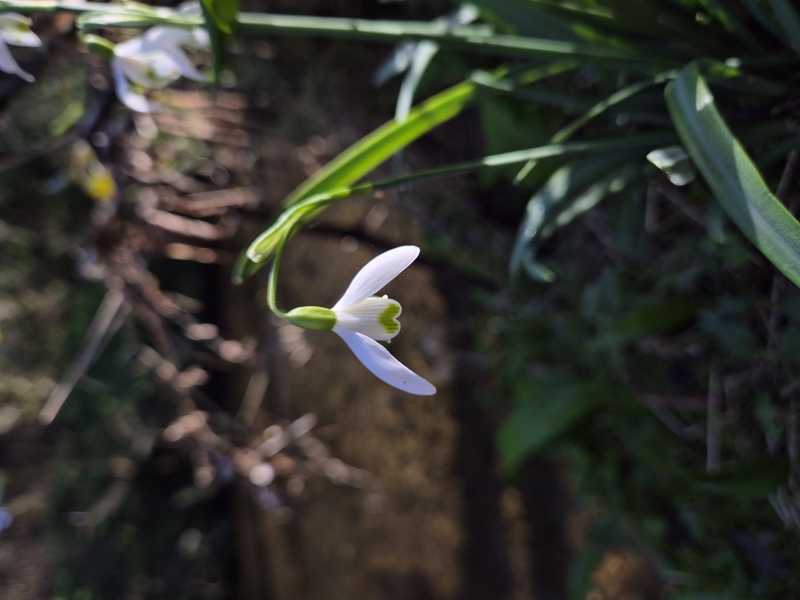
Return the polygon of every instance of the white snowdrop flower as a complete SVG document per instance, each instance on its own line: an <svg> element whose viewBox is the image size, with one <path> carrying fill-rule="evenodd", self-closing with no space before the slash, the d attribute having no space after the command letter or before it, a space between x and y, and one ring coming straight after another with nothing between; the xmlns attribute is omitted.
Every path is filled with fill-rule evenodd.
<svg viewBox="0 0 800 600"><path fill-rule="evenodd" d="M0 70L10 74L14 74L27 81L34 81L34 77L22 69L14 58L9 49L7 44L29 47L38 47L42 45L40 38L30 30L30 19L22 15L14 13L0 14Z"/></svg>
<svg viewBox="0 0 800 600"><path fill-rule="evenodd" d="M431 395L436 393L436 388L429 382L413 372L392 356L384 346L377 341L389 341L400 332L400 324L397 318L402 311L399 303L385 296L375 297L376 293L398 275L416 259L420 251L417 246L402 246L379 255L364 266L356 275L339 301L331 309L320 307L300 307L289 312L285 317L293 324L310 330L332 331L342 338L361 362L375 375L386 383L409 393L419 395Z"/></svg>
<svg viewBox="0 0 800 600"><path fill-rule="evenodd" d="M208 80L191 62L185 51L186 48L196 50L208 48L210 44L208 33L202 28L183 29L178 27L156 26L141 35L115 46L112 67L117 97L129 108L137 112L155 112L159 107L131 89L130 82L145 88L160 89L175 81L182 76L197 81Z"/></svg>

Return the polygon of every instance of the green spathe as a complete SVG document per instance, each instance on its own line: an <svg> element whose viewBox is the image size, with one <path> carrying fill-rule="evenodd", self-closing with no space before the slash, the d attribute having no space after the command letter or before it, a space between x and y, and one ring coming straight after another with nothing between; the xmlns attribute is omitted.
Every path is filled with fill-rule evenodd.
<svg viewBox="0 0 800 600"><path fill-rule="evenodd" d="M114 44L108 40L99 36L91 34L85 34L79 33L79 35L89 51L107 60L114 58Z"/></svg>
<svg viewBox="0 0 800 600"><path fill-rule="evenodd" d="M313 306L305 306L296 308L287 313L286 317L289 322L304 329L318 331L332 331L337 321L336 313L328 308Z"/></svg>

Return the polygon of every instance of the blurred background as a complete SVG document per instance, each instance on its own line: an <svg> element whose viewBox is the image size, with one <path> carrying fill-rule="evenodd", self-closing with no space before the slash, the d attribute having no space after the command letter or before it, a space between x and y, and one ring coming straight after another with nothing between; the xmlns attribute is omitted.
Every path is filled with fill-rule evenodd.
<svg viewBox="0 0 800 600"><path fill-rule="evenodd" d="M392 353L439 388L434 397L411 397L374 379L335 336L297 329L272 316L266 306L266 268L239 286L230 283L236 257L280 212L283 198L337 155L393 116L403 80L394 44L313 36L235 36L216 92L186 81L152 94L165 108L153 114L130 113L115 100L104 60L88 53L74 34L72 15L37 15L32 24L45 47L13 51L37 82L0 78L0 593L3 600L121 598L470 600L792 598L800 591L798 474L800 294L729 222L705 187L688 188L644 160L633 177L612 155L575 168L561 182L578 190L538 244L521 278L508 273L530 205L562 165L550 163L515 185L516 167L415 184L336 203L288 243L277 292L280 306L333 305L362 264L383 251L411 242L423 248L420 258L385 290L403 304L402 334L391 342ZM474 106L420 139L370 177L388 177L547 143L562 126L616 89L620 77L587 64L563 77L555 72L540 86L479 95ZM455 8L451 3L309 0L242 3L241 10L329 17L430 21ZM587 31L585 14L572 14L568 3L479 2L474 18L513 35L568 31L527 11L548 3L573 32ZM417 97L428 97L474 73L523 63L443 47L417 81ZM619 106L580 139L599 134L621 138L660 127L666 119L661 90ZM793 140L769 166L791 210L798 196ZM697 7L712 35L721 19L710 2L662 3ZM727 105L741 118L775 112L746 103ZM729 7L766 40L766 28L733 1ZM636 37L617 19L614 44Z"/></svg>

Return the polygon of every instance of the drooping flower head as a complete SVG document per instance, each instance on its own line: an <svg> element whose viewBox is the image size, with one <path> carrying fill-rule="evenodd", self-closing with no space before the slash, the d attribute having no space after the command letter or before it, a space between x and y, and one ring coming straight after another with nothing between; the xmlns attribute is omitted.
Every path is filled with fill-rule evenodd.
<svg viewBox="0 0 800 600"><path fill-rule="evenodd" d="M330 309L319 307L300 307L289 312L286 317L291 323L307 329L332 331L341 337L357 357L372 373L385 382L397 388L416 395L431 395L436 393L436 388L429 382L413 372L392 356L384 346L377 341L389 341L401 331L398 319L402 309L399 303L385 296L375 297L376 293L397 276L415 260L421 250L415 246L402 246L381 254L365 265L356 275L339 301Z"/></svg>
<svg viewBox="0 0 800 600"><path fill-rule="evenodd" d="M30 19L22 15L14 13L0 14L0 70L10 74L14 74L29 82L34 81L34 77L22 69L14 58L9 49L7 44L29 47L38 47L42 45L40 38L30 30Z"/></svg>
<svg viewBox="0 0 800 600"><path fill-rule="evenodd" d="M208 80L192 63L186 53L185 49L198 50L209 48L210 42L207 31L200 27L186 29L166 26L156 26L146 31L142 35L116 45L111 66L118 98L129 108L137 112L155 112L159 107L131 89L130 82L142 87L152 89L160 89L177 80L182 76L196 81ZM199 14L200 9L198 3L187 3L177 10L179 14L188 15Z"/></svg>

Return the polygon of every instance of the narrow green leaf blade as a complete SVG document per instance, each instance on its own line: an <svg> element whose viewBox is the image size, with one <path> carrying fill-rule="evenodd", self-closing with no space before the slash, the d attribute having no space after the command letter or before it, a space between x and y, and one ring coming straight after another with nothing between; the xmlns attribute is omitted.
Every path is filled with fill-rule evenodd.
<svg viewBox="0 0 800 600"><path fill-rule="evenodd" d="M665 92L668 109L677 131L689 154L706 180L718 201L736 224L759 250L796 285L800 286L800 224L768 189L759 171L740 143L733 135L716 107L709 87L693 62L682 70L676 80L668 85Z"/></svg>
<svg viewBox="0 0 800 600"><path fill-rule="evenodd" d="M797 12L790 4L787 0L771 0L771 5L778 22L786 35L787 39L789 43L796 53L800 54L800 19Z"/></svg>
<svg viewBox="0 0 800 600"><path fill-rule="evenodd" d="M403 122L392 120L366 136L347 149L305 181L286 198L284 205L289 207L309 197L351 185L395 154L426 133L460 113L475 95L477 86L471 82L462 82L434 96L413 110ZM247 257L254 263L262 263L270 258L275 248L272 237L262 235L247 249ZM234 276L237 280L258 270L242 258Z"/></svg>
<svg viewBox="0 0 800 600"><path fill-rule="evenodd" d="M226 34L231 34L238 14L239 6L238 0L201 0L201 4L206 14L210 17L217 29Z"/></svg>
<svg viewBox="0 0 800 600"><path fill-rule="evenodd" d="M239 7L238 0L201 0L201 6L206 28L209 34L213 64L213 82L214 92L219 89L222 69L226 56L228 46L236 21Z"/></svg>
<svg viewBox="0 0 800 600"><path fill-rule="evenodd" d="M476 85L466 80L432 97L411 111L404 121L391 120L354 144L335 158L297 188L285 199L284 205L289 206L312 195L335 188L353 184L400 150L441 124L458 115L473 98L476 92Z"/></svg>
<svg viewBox="0 0 800 600"><path fill-rule="evenodd" d="M592 208L607 197L618 192L637 176L637 171L626 167L635 157L645 154L640 148L615 153L610 147L606 151L600 150L588 158L565 165L554 172L543 187L530 199L520 226L510 262L510 275L514 281L523 269L535 281L549 283L556 279L555 273L537 260L537 254L542 244L558 229Z"/></svg>

